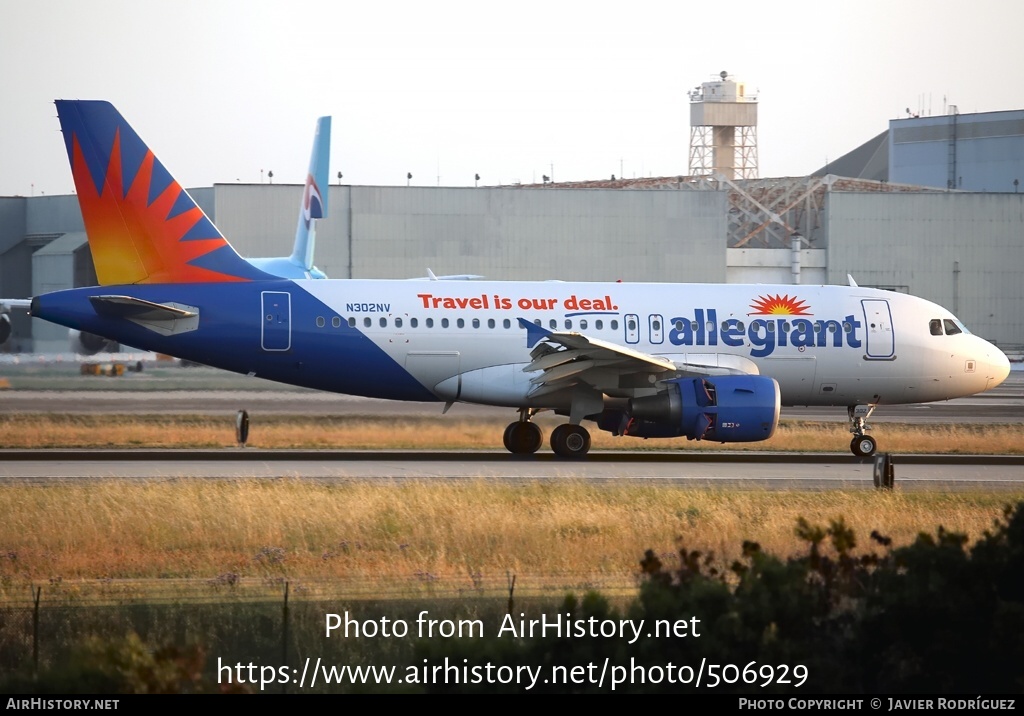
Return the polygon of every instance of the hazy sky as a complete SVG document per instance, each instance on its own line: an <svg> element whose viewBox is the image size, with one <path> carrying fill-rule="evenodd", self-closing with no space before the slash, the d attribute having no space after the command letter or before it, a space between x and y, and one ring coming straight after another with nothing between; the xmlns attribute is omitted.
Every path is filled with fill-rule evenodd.
<svg viewBox="0 0 1024 716"><path fill-rule="evenodd" d="M517 0L510 2L432 2L53 0L0 0L0 195L69 193L74 189L52 101L57 98L111 100L184 186L261 181L261 170L273 170L275 183L299 183L304 179L316 117L333 114L331 178L342 170L345 184L404 185L409 171L414 185L472 186L477 172L483 185L538 181L553 170L555 181L686 174L688 169L689 90L725 70L758 92L760 176L806 175L886 129L905 109L939 116L952 103L963 113L1024 108L1024 4L1018 0L919 0L670 2L581 2Z"/></svg>

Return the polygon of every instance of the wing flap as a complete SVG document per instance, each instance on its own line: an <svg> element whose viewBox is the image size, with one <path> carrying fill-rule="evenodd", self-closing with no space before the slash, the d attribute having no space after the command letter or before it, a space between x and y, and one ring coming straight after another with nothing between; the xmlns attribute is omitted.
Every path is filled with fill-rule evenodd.
<svg viewBox="0 0 1024 716"><path fill-rule="evenodd" d="M532 360L523 370L530 373L540 373L529 380L532 385L529 395L535 397L569 388L582 383L602 393L615 394L625 390L651 387L659 381L680 376L755 375L759 373L757 365L745 357L718 353L653 355L609 341L592 337L581 333L551 331L520 318L520 324L528 331L528 341L533 347L530 353Z"/></svg>
<svg viewBox="0 0 1024 716"><path fill-rule="evenodd" d="M565 389L570 388L578 382L576 381L566 381L557 383L536 385L527 393L528 397L535 398L558 392Z"/></svg>
<svg viewBox="0 0 1024 716"><path fill-rule="evenodd" d="M588 370L594 366L591 360L578 360L559 365L545 370L543 374L531 378L530 382L535 385L540 384L549 384L559 382Z"/></svg>
<svg viewBox="0 0 1024 716"><path fill-rule="evenodd" d="M701 354L685 354L672 356L675 367L682 375L695 376L751 375L759 375L760 371L757 366L752 360L738 355L719 353L703 353Z"/></svg>
<svg viewBox="0 0 1024 716"><path fill-rule="evenodd" d="M559 350L555 349L535 356L531 352L531 356L535 358L530 364L523 368L523 372L533 372L543 370L547 370L577 359L583 356L583 351L576 349Z"/></svg>

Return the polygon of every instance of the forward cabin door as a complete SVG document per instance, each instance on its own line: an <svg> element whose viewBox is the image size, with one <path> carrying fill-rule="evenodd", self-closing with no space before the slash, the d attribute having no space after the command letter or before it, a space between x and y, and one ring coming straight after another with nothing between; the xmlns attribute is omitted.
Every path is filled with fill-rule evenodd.
<svg viewBox="0 0 1024 716"><path fill-rule="evenodd" d="M866 337L865 350L866 358L874 360L895 360L895 342L889 302L883 299L861 299L864 314Z"/></svg>

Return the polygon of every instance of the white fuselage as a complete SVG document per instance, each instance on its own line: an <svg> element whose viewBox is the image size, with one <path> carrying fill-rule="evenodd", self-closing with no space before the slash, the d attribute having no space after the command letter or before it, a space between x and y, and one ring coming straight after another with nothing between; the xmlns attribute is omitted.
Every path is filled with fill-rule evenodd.
<svg viewBox="0 0 1024 716"><path fill-rule="evenodd" d="M777 379L784 405L840 405L925 402L970 395L993 387L1004 379L1010 366L1004 354L992 344L967 332L949 311L921 298L868 288L836 286L518 282L479 282L347 280L294 282L329 308L323 316L293 316L294 331L312 325L327 338L336 318L363 334L439 398L513 406L542 405L545 401L529 399L530 375L522 370L530 361L530 346L520 318L555 332L575 332L687 366L712 366L724 371L758 373ZM635 387L621 380L623 397L636 393ZM615 398L615 387L604 392Z"/></svg>

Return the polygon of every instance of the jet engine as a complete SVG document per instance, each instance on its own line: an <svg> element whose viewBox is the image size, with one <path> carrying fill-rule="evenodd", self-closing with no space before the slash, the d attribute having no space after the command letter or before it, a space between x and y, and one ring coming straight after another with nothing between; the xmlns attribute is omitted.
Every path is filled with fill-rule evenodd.
<svg viewBox="0 0 1024 716"><path fill-rule="evenodd" d="M120 350L120 345L116 342L91 333L69 329L69 345L70 351L76 353L84 355L93 355L102 352L115 352Z"/></svg>
<svg viewBox="0 0 1024 716"><path fill-rule="evenodd" d="M747 442L765 440L772 436L778 424L780 409L780 393L778 383L770 377L745 375L698 378L682 378L665 381L666 388L655 395L633 398L628 402L626 411L604 411L598 421L599 426L614 433L642 437L686 437L690 439L723 442Z"/></svg>

